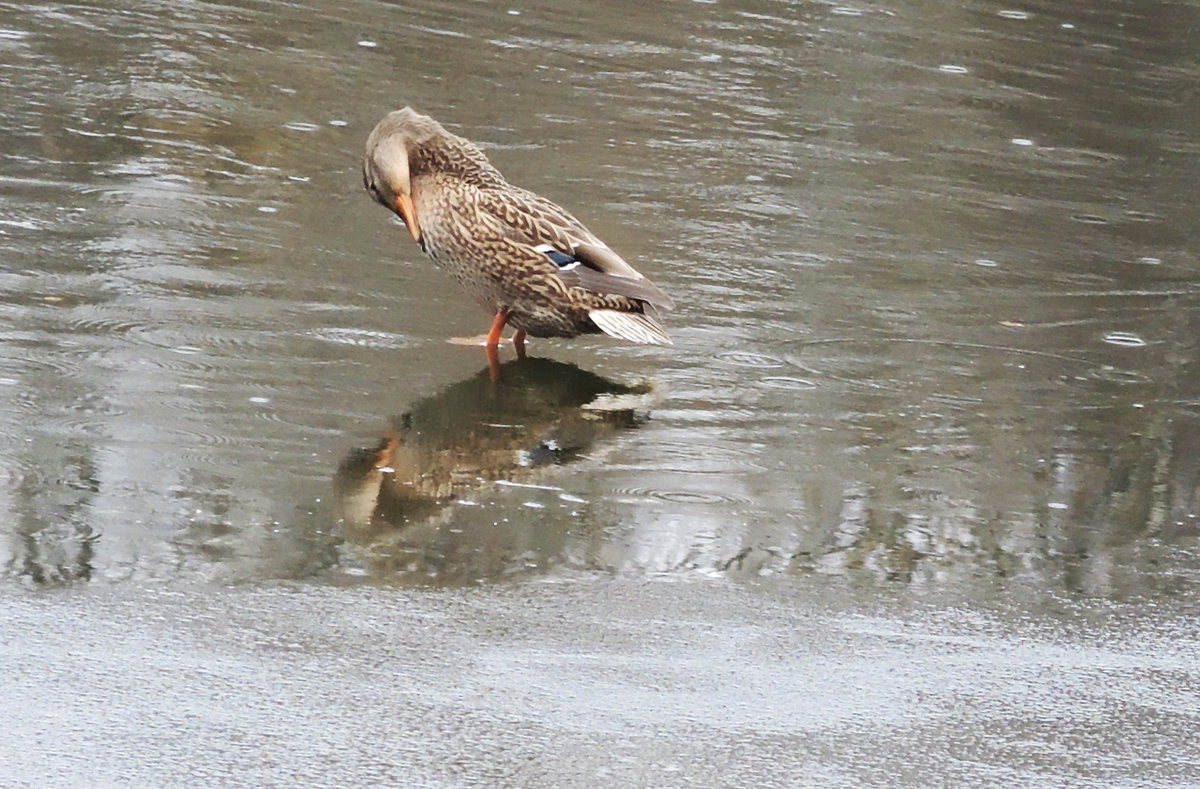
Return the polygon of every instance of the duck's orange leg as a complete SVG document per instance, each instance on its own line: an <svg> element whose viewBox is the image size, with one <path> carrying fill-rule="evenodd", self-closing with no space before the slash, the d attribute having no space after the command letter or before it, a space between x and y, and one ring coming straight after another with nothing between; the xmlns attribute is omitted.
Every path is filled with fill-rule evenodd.
<svg viewBox="0 0 1200 789"><path fill-rule="evenodd" d="M525 342L526 336L526 331L519 329L513 334L512 343L516 351L517 359L522 360L526 358Z"/></svg>
<svg viewBox="0 0 1200 789"><path fill-rule="evenodd" d="M485 340L485 347L494 348L498 346L502 332L509 315L508 311L504 310L498 310L496 314L491 328Z"/></svg>
<svg viewBox="0 0 1200 789"><path fill-rule="evenodd" d="M496 314L491 328L485 340L485 350L488 360L490 377L493 382L500 381L500 366L498 352L498 347L501 335L509 314L507 310L498 310Z"/></svg>

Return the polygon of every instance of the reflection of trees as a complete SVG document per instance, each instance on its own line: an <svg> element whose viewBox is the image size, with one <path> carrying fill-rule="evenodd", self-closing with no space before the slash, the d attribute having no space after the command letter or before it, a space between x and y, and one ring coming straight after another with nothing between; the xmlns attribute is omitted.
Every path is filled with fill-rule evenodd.
<svg viewBox="0 0 1200 789"><path fill-rule="evenodd" d="M6 207L0 229L0 311L5 321L0 369L0 455L10 478L0 484L0 512L9 515L0 532L0 567L40 582L90 578L95 564L99 575L178 571L180 563L216 548L216 559L245 552L223 533L269 521L275 502L247 514L256 493L237 484L236 462L210 449L230 436L260 435L259 425L220 424L221 409L204 395L214 379L254 380L262 369L278 365L261 352L265 338L276 334L287 306L254 297L260 284L230 269L262 260L261 250L276 245L275 232L255 227L254 205L279 200L293 166L321 167L315 156L297 156L297 135L280 134L278 121L252 94L233 94L230 87L290 71L275 55L245 47L244 42L279 41L282 34L230 9L166 8L152 20L118 3L51 10L35 5L5 7L4 62L0 72L6 100L0 127L5 140L0 189ZM327 152L341 176L340 152Z"/></svg>
<svg viewBox="0 0 1200 789"><path fill-rule="evenodd" d="M809 278L805 305L815 333L849 333L854 345L797 354L818 388L806 398L796 467L821 469L799 475L789 543L747 531L730 569L868 573L872 578L919 582L1025 579L1046 588L1117 592L1180 583L1180 556L1195 545L1200 449L1197 421L1197 234L1195 56L1200 40L1195 9L1107 2L1089 4L1034 2L1016 19L999 18L994 7L959 8L930 19L920 44L893 53L904 68L923 61L927 70L899 75L836 59L830 67L870 98L853 108L834 90L805 96L853 122L822 130L829 139L855 138L858 162L819 162L797 204L853 206L823 214L832 260L853 261ZM1128 332L1146 341L1140 348L1104 342L1109 332ZM938 62L964 67L957 77L934 75ZM866 161L873 147L893 156ZM711 566L725 567L727 556L710 556ZM887 52L889 44L877 39L869 49ZM850 305L852 321L837 313Z"/></svg>
<svg viewBox="0 0 1200 789"><path fill-rule="evenodd" d="M5 574L25 577L38 584L90 579L97 535L93 531L90 509L98 486L93 463L87 455L72 457L67 453L64 464L57 469L53 479L33 474L25 477L13 496L14 509L11 514L19 520L12 525L12 544L6 559Z"/></svg>
<svg viewBox="0 0 1200 789"><path fill-rule="evenodd" d="M568 525L559 519L539 519L528 510L519 518L502 517L503 507L465 507L462 503L495 492L496 481L556 491L546 472L581 460L608 436L637 425L650 393L649 388L624 386L570 365L545 359L530 358L504 364L497 382L485 370L421 402L395 421L376 447L353 450L341 464L334 478L337 508L344 535L356 546L376 577L433 577L442 582L501 575L558 559L568 538Z"/></svg>
<svg viewBox="0 0 1200 789"><path fill-rule="evenodd" d="M904 367L912 372L908 379L890 378L878 368L860 367L861 379L845 375L836 397L851 423L840 426L835 441L822 441L808 450L836 460L817 484L806 486L794 550L774 556L754 545L744 545L735 569L787 568L794 571L865 572L882 580L973 583L987 579L1023 579L1045 587L1109 593L1178 585L1178 549L1196 540L1197 483L1200 475L1200 425L1193 408L1200 388L1195 363L1178 364L1185 347L1172 343L1160 349L1137 348L1137 373L1115 366L1126 349L1100 350L1088 358L993 347L940 345L923 369L898 363L887 342L874 347L881 365ZM803 360L813 370L830 371L855 354L841 348L813 352ZM863 380L887 387L882 393L857 392L850 381ZM1143 326L1147 335L1170 333L1166 327ZM955 377L947 372L955 368L975 372Z"/></svg>

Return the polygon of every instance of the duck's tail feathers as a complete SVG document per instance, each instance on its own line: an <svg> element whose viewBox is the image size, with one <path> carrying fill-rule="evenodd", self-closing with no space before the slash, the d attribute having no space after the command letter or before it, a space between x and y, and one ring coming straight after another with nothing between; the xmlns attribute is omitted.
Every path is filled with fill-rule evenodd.
<svg viewBox="0 0 1200 789"><path fill-rule="evenodd" d="M607 309L597 309L589 311L589 317L602 331L612 336L636 343L645 344L674 345L664 327L654 318L646 314L630 313Z"/></svg>

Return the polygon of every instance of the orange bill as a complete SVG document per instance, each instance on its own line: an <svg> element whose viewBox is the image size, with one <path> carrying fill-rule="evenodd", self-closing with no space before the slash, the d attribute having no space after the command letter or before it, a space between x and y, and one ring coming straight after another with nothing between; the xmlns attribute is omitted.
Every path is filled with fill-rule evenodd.
<svg viewBox="0 0 1200 789"><path fill-rule="evenodd" d="M403 219L410 233L415 241L420 241L421 232L418 224L414 205L410 196L406 194L400 193L396 195L396 203L395 210Z"/></svg>

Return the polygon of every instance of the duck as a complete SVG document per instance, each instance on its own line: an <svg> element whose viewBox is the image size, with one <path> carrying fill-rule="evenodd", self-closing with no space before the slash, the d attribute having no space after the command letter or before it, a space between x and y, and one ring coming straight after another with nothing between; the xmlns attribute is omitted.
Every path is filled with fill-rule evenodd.
<svg viewBox="0 0 1200 789"><path fill-rule="evenodd" d="M470 298L492 314L492 324L483 343L493 357L506 325L514 330L511 342L521 359L525 357L525 337L574 337L585 334L605 334L638 344L673 344L658 315L675 307L671 298L609 247L563 207L538 194L509 183L476 144L449 131L432 118L406 106L383 117L368 135L362 170L364 188L376 202L398 215L423 252L462 286Z"/></svg>

